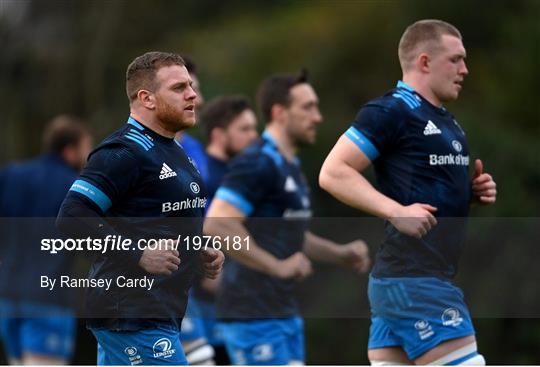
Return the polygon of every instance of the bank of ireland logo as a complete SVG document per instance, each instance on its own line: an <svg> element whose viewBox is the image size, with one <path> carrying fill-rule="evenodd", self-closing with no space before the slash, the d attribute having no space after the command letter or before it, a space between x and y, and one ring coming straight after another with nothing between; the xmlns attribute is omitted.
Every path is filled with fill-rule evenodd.
<svg viewBox="0 0 540 367"><path fill-rule="evenodd" d="M200 188L198 184L195 182L191 182L190 185L190 189L191 189L193 193L198 194L200 192Z"/></svg>
<svg viewBox="0 0 540 367"><path fill-rule="evenodd" d="M462 146L460 142L456 140L453 140L452 143L452 145L456 151L456 152L460 153L462 150Z"/></svg>
<svg viewBox="0 0 540 367"><path fill-rule="evenodd" d="M171 341L167 338L160 338L154 343L153 348L153 353L154 358L158 358L162 357L164 358L168 358L175 354L176 350L171 348L173 346L172 345Z"/></svg>
<svg viewBox="0 0 540 367"><path fill-rule="evenodd" d="M424 340L434 335L434 332L431 326L428 321L424 320L418 320L414 325L415 328L418 332L419 336L421 340Z"/></svg>
<svg viewBox="0 0 540 367"><path fill-rule="evenodd" d="M443 326L449 326L456 327L460 325L463 321L463 318L460 317L460 313L458 309L454 308L447 308L443 313L441 317Z"/></svg>

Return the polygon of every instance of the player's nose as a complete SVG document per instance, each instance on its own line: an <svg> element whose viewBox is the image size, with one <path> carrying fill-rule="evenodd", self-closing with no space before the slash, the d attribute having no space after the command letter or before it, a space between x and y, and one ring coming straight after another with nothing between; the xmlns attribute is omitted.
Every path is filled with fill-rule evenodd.
<svg viewBox="0 0 540 367"><path fill-rule="evenodd" d="M198 96L194 88L190 87L187 90L187 94L185 98L187 100L195 100Z"/></svg>
<svg viewBox="0 0 540 367"><path fill-rule="evenodd" d="M314 123L318 124L323 122L323 117L319 110L318 109L314 112L313 121Z"/></svg>
<svg viewBox="0 0 540 367"><path fill-rule="evenodd" d="M465 62L463 60L463 62L461 66L460 74L464 76L468 75L469 73L468 69Z"/></svg>

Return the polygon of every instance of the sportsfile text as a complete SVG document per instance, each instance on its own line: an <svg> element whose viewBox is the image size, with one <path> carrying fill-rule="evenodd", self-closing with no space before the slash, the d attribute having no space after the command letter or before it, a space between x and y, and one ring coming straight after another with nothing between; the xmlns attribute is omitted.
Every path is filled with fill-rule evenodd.
<svg viewBox="0 0 540 367"><path fill-rule="evenodd" d="M250 237L230 236L184 236L180 235L175 239L138 239L137 241L118 235L108 235L104 238L93 238L89 237L82 239L72 239L47 238L41 240L41 250L55 255L61 251L95 251L103 254L109 251L118 251L141 250L149 249L151 250L166 249L196 251L210 249L230 251L238 251L242 249L250 250Z"/></svg>

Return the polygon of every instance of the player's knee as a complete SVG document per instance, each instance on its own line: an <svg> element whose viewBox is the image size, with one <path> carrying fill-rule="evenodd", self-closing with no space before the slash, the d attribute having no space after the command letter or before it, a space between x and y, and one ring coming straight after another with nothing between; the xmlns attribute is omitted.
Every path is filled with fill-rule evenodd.
<svg viewBox="0 0 540 367"><path fill-rule="evenodd" d="M214 348L209 344L205 338L200 338L184 347L185 351L186 358L190 366L191 365L214 365L215 363L214 359L215 353Z"/></svg>
<svg viewBox="0 0 540 367"><path fill-rule="evenodd" d="M376 366L403 365L411 365L413 364L408 358L406 354L401 347L386 347L388 348L368 349L368 358L371 365Z"/></svg>

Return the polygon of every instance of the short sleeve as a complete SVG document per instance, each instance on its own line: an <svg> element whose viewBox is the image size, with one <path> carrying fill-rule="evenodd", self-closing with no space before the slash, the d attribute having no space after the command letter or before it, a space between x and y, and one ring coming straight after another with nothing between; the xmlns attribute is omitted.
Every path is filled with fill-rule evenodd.
<svg viewBox="0 0 540 367"><path fill-rule="evenodd" d="M383 153L391 146L395 144L400 124L400 119L396 111L387 107L373 104L369 104L361 108L351 126L344 135L357 145L368 158L373 161Z"/></svg>
<svg viewBox="0 0 540 367"><path fill-rule="evenodd" d="M104 214L133 187L138 177L139 171L137 160L133 152L129 148L119 145L102 147L92 153L90 157L87 165L79 177L73 184L70 189L71 192L75 192L82 195L98 206Z"/></svg>
<svg viewBox="0 0 540 367"><path fill-rule="evenodd" d="M220 186L216 192L215 197L223 200L236 207L247 216L253 213L254 209L260 202L263 198L267 197L269 192L273 189L277 175L274 163L270 158L264 155L257 156L250 154L243 154L235 159L231 162Z"/></svg>

